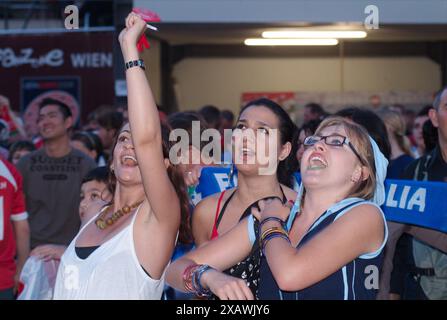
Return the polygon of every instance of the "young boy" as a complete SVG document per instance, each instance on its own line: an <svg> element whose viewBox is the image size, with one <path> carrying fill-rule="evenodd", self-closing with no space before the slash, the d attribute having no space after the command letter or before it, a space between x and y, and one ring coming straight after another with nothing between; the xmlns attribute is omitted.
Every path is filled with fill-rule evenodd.
<svg viewBox="0 0 447 320"><path fill-rule="evenodd" d="M109 172L108 167L97 167L89 172L82 181L81 188L81 199L79 207L79 213L81 221L81 228L107 204L111 199L111 194L108 188L108 176ZM31 255L47 261L53 259L59 260L67 247L60 245L55 245L49 244L47 245L43 245L38 247L31 252Z"/></svg>

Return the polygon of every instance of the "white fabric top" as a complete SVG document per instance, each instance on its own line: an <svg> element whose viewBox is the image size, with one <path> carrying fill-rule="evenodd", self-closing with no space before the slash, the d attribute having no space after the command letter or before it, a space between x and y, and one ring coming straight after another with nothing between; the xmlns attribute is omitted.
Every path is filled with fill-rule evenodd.
<svg viewBox="0 0 447 320"><path fill-rule="evenodd" d="M75 252L75 242L84 229L95 219L97 215L90 220L80 231L62 256L58 272L54 293L54 299L59 300L122 299L140 300L145 299L161 299L164 287L166 268L159 280L154 280L147 275L137 259L133 238L133 228L140 206L132 218L131 223L112 238L105 242L85 259L80 259Z"/></svg>

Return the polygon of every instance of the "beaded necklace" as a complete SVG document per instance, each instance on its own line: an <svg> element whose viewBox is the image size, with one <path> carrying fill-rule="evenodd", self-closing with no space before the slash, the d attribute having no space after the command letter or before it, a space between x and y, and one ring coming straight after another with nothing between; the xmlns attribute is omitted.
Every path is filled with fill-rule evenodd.
<svg viewBox="0 0 447 320"><path fill-rule="evenodd" d="M111 208L111 205L104 207L104 208L98 217L95 221L96 226L101 230L103 230L112 225L117 221L123 216L130 213L133 209L137 208L143 201L139 201L129 206L130 205L127 205L123 206L123 207L112 214L109 218L105 219L105 215L107 214L109 208Z"/></svg>

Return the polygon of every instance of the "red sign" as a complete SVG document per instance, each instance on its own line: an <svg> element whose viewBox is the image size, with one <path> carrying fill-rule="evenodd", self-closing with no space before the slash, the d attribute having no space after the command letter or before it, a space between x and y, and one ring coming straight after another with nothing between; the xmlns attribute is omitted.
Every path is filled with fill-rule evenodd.
<svg viewBox="0 0 447 320"><path fill-rule="evenodd" d="M79 108L75 113L80 113L83 119L92 110L102 105L114 105L113 43L115 39L115 32L67 32L62 33L31 35L0 35L0 93L10 99L11 108L25 113L30 101L24 98L25 92L31 92L38 89L42 95L47 91L56 91L59 96L69 95L76 100L72 104ZM72 89L73 83L62 79L77 79L76 89L77 93L73 94ZM39 79L39 81L29 81L29 79ZM39 88L32 87L34 82ZM48 77L48 81L43 80Z"/></svg>

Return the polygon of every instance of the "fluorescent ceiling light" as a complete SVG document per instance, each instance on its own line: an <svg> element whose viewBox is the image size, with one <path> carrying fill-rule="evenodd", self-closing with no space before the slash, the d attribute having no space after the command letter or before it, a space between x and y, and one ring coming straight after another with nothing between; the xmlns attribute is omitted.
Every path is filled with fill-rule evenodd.
<svg viewBox="0 0 447 320"><path fill-rule="evenodd" d="M250 46L308 46L337 45L339 40L335 39L271 39L253 38L249 38L244 41L245 45Z"/></svg>
<svg viewBox="0 0 447 320"><path fill-rule="evenodd" d="M266 31L262 33L262 38L337 38L365 38L368 34L364 31L309 31L299 30L291 31Z"/></svg>

